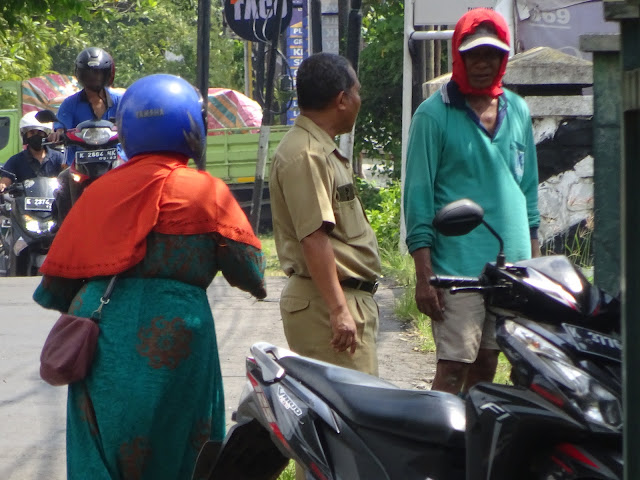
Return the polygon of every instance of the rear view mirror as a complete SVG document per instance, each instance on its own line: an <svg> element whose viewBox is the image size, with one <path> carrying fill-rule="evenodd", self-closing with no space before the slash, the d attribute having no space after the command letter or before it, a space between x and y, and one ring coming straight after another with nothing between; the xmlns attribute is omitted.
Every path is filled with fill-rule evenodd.
<svg viewBox="0 0 640 480"><path fill-rule="evenodd" d="M471 200L467 199L461 199L446 205L438 211L433 221L433 227L441 234L447 236L459 236L467 234L483 223L484 211L480 206Z"/></svg>
<svg viewBox="0 0 640 480"><path fill-rule="evenodd" d="M459 236L466 235L481 224L484 224L491 233L495 236L499 243L499 252L496 261L498 267L505 267L504 242L500 236L488 223L484 221L484 211L482 207L471 200L467 199L461 199L450 203L441 208L437 213L432 223L434 228L440 233L445 236Z"/></svg>
<svg viewBox="0 0 640 480"><path fill-rule="evenodd" d="M35 116L38 121L42 123L49 123L56 122L58 121L57 117L53 111L49 110L40 110L42 111L37 112Z"/></svg>

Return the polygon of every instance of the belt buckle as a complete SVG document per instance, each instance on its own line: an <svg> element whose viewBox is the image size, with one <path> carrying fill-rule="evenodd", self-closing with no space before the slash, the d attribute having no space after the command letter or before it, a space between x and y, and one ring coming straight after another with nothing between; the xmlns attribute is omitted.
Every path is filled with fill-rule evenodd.
<svg viewBox="0 0 640 480"><path fill-rule="evenodd" d="M373 287L371 291L371 293L372 295L376 293L378 289L379 285L379 282L375 281L377 282L374 282Z"/></svg>

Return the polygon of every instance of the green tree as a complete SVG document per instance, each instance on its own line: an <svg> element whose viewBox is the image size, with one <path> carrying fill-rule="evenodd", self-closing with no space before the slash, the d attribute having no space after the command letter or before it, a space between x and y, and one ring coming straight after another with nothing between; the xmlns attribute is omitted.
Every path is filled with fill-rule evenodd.
<svg viewBox="0 0 640 480"><path fill-rule="evenodd" d="M110 19L136 8L155 5L156 0L139 0L132 2L117 0L93 0L89 1L73 0L5 0L0 7L0 80L20 80L52 72L53 61L49 51L52 46L64 45L74 48L82 46L86 37L77 19L91 18L98 22Z"/></svg>
<svg viewBox="0 0 640 480"><path fill-rule="evenodd" d="M196 70L197 0L139 0L135 1L115 0L34 0L23 2L9 0L0 7L0 80L20 80L53 72L73 74L75 58L82 49L89 46L101 46L113 56L116 64L116 86L126 87L138 78L153 73L174 73L194 83ZM243 82L243 47L241 42L228 38L223 32L221 3L212 4L210 54L210 85L230 88L241 89Z"/></svg>
<svg viewBox="0 0 640 480"><path fill-rule="evenodd" d="M80 0L4 0L0 6L0 24L11 27L22 22L26 16L30 18L51 15L60 18L64 18L76 15L87 14L90 3ZM0 28L0 36L7 31Z"/></svg>
<svg viewBox="0 0 640 480"><path fill-rule="evenodd" d="M364 9L363 24L363 37L365 45L360 55L359 68L359 78L362 86L361 90L362 104L355 133L355 151L364 151L368 158L373 158L385 173L389 173L394 178L399 178L401 165L401 136L403 51L404 2L371 1Z"/></svg>
<svg viewBox="0 0 640 480"><path fill-rule="evenodd" d="M79 24L85 35L81 46L100 46L112 55L116 64L116 86L126 87L140 77L155 73L169 73L181 76L193 83L196 78L197 3L186 0L172 0L149 6L141 6L99 22L89 19L80 19ZM221 5L212 5L210 41L210 85L238 89L242 88L243 76L242 63L243 49L242 44L223 35ZM56 60L53 65L54 70L69 74L73 74L75 57L79 51L77 46L62 44L51 49Z"/></svg>

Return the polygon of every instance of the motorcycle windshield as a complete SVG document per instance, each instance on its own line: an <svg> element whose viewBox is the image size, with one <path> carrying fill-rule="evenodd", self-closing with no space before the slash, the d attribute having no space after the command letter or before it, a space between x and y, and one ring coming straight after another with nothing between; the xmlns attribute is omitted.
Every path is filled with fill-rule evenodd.
<svg viewBox="0 0 640 480"><path fill-rule="evenodd" d="M586 314L591 314L598 307L600 300L599 292L573 264L564 256L559 255L555 256L545 256L518 262L514 265L528 268L530 281L524 281L531 284L540 274L552 282L545 282L535 281L535 287L548 293L575 309Z"/></svg>

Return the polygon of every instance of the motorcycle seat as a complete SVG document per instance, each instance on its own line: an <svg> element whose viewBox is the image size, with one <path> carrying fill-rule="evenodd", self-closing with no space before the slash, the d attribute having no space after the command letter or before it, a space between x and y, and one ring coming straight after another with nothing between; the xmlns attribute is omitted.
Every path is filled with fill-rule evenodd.
<svg viewBox="0 0 640 480"><path fill-rule="evenodd" d="M433 391L404 390L375 376L300 356L289 356L278 359L287 374L301 381L305 386L324 399L339 413L344 420L362 427L424 442L446 446L463 448L466 418L464 401L455 395Z"/></svg>

